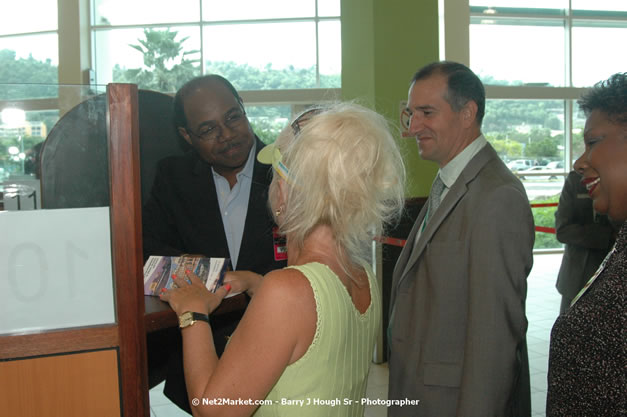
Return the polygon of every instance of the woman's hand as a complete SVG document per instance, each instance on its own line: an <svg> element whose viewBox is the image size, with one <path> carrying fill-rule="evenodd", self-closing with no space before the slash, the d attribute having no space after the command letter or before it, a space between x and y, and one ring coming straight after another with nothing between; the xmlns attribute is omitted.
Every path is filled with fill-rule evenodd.
<svg viewBox="0 0 627 417"><path fill-rule="evenodd" d="M232 289L231 291L235 294L246 291L251 298L257 289L261 284L263 277L262 275L249 271L228 271L225 276L224 282L230 284Z"/></svg>
<svg viewBox="0 0 627 417"><path fill-rule="evenodd" d="M160 296L161 300L168 302L177 315L180 315L187 311L197 312L205 314L213 312L220 304L231 288L231 284L227 284L217 289L215 293L212 293L206 288L204 283L193 272L186 270L185 274L187 278L174 275L172 276L174 283L179 287L163 291Z"/></svg>

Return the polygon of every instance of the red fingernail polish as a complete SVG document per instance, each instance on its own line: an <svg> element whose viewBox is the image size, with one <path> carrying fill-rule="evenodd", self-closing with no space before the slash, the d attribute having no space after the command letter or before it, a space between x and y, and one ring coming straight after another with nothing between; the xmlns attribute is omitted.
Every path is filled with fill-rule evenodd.
<svg viewBox="0 0 627 417"><path fill-rule="evenodd" d="M225 289L228 291L226 292L230 292L231 288L231 285L227 283L226 285L225 283Z"/></svg>
<svg viewBox="0 0 627 417"><path fill-rule="evenodd" d="M172 274L172 278L176 279L177 277L177 275L176 274Z"/></svg>
<svg viewBox="0 0 627 417"><path fill-rule="evenodd" d="M191 271L188 269L185 270L186 273L190 273Z"/></svg>
<svg viewBox="0 0 627 417"><path fill-rule="evenodd" d="M167 289L166 288L162 288L161 291L162 293L167 291Z"/></svg>

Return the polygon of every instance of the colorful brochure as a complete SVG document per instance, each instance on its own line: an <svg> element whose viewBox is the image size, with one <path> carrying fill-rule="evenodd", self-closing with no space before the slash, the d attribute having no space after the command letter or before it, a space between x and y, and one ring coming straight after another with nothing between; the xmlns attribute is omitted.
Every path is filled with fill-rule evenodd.
<svg viewBox="0 0 627 417"><path fill-rule="evenodd" d="M162 288L169 289L176 286L171 276L175 274L179 277L186 277L185 270L189 270L199 277L205 284L209 291L213 292L222 285L224 277L229 263L227 258L210 258L191 256L172 257L168 256L150 256L144 266L144 295L160 296Z"/></svg>

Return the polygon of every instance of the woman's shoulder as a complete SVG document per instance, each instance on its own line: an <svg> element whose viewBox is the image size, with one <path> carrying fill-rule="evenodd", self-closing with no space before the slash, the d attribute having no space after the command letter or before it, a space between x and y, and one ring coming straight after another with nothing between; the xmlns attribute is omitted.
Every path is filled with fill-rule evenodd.
<svg viewBox="0 0 627 417"><path fill-rule="evenodd" d="M313 296L311 287L309 281L299 269L293 268L284 268L282 269L272 271L265 275L259 291L263 290L263 294L274 296L281 296L300 297L309 295Z"/></svg>

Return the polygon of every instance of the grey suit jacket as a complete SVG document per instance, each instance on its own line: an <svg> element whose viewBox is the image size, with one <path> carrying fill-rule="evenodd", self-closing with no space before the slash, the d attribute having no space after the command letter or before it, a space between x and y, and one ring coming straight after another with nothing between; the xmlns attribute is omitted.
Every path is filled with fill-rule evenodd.
<svg viewBox="0 0 627 417"><path fill-rule="evenodd" d="M527 320L525 315L526 279L533 263L534 223L524 187L502 162L489 143L472 159L452 186L417 241L416 236L425 215L427 204L421 211L395 267L391 294L389 399L420 399L418 406L390 407L388 416L447 416L482 417L529 416L531 412L528 361L526 347Z"/></svg>

